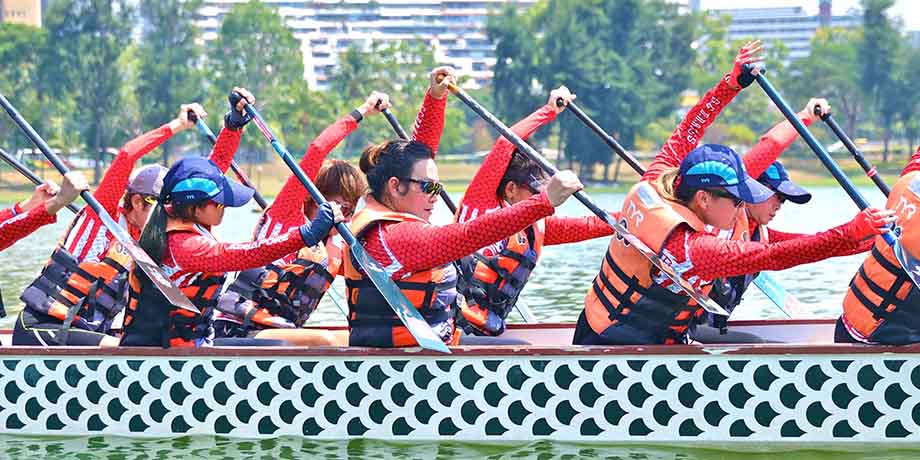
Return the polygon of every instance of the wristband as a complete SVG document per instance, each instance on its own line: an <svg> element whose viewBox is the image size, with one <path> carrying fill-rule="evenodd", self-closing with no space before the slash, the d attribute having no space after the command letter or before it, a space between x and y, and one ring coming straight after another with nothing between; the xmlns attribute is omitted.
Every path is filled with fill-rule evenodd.
<svg viewBox="0 0 920 460"><path fill-rule="evenodd" d="M360 123L363 119L364 117L358 109L355 109L349 113L355 119L356 123Z"/></svg>

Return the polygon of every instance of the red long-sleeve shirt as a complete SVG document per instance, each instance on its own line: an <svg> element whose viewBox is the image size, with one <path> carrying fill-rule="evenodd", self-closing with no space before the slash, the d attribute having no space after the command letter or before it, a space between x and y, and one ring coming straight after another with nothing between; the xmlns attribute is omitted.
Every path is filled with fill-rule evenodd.
<svg viewBox="0 0 920 460"><path fill-rule="evenodd" d="M728 241L710 233L693 231L689 226L681 226L672 233L661 251L662 258L686 279L698 285L710 283L713 279L740 275L768 270L781 270L831 257L850 254L859 248L861 244L849 238L845 224L818 234L769 243ZM707 128L726 104L738 94L738 89L730 88L727 77L709 91L688 114L669 139L643 177L644 180L653 180L666 169L679 166L684 157L695 147ZM670 286L670 280L656 273L655 281L664 286Z"/></svg>
<svg viewBox="0 0 920 460"><path fill-rule="evenodd" d="M0 223L15 216L22 213L22 209L20 203L16 203L14 206L0 210Z"/></svg>
<svg viewBox="0 0 920 460"><path fill-rule="evenodd" d="M168 248L162 260L170 261L169 265L180 269L169 276L175 280L190 273L239 271L263 266L290 253L294 253L305 245L298 230L294 229L278 236L261 240L246 242L220 242L212 237L188 232L171 232L168 237Z"/></svg>
<svg viewBox="0 0 920 460"><path fill-rule="evenodd" d="M298 179L292 175L285 183L272 204L265 212L256 227L254 234L255 240L277 235L304 224L306 220L303 211L303 203L309 194ZM312 141L300 163L301 168L311 180L315 180L324 161L330 152L358 127L358 122L350 115L341 118L325 129ZM416 118L413 139L424 143L436 154L444 126L446 98L436 99L427 92ZM285 259L292 259L296 254L292 254Z"/></svg>
<svg viewBox="0 0 920 460"><path fill-rule="evenodd" d="M743 156L742 160L749 175L755 179L765 172L796 139L799 134L788 120L787 120L776 125L768 131L752 149ZM811 118L800 117L800 119L807 128L812 122Z"/></svg>
<svg viewBox="0 0 920 460"><path fill-rule="evenodd" d="M0 222L0 251L9 247L19 240L27 236L40 227L52 223L56 222L56 216L48 213L43 203L37 206L26 213L18 213L14 214L12 210L5 210L2 214L3 218Z"/></svg>
<svg viewBox="0 0 920 460"><path fill-rule="evenodd" d="M920 146L918 149L913 155L905 167L900 176L906 175L911 172L920 170Z"/></svg>
<svg viewBox="0 0 920 460"><path fill-rule="evenodd" d="M461 201L455 218L455 222L465 222L507 206L504 200L500 199L496 192L512 158L515 147L506 137L500 137L484 160L474 177ZM564 244L613 235L613 229L602 220L595 216L575 217L563 217L553 216L545 219L545 245ZM557 113L552 105L547 104L513 126L512 131L523 139L527 139L538 129L556 118ZM494 253L501 249L494 248L488 253Z"/></svg>
<svg viewBox="0 0 920 460"><path fill-rule="evenodd" d="M545 191L528 199L463 223L456 223L442 226L418 222L379 223L365 233L364 240L367 251L383 266L394 264L400 267L390 275L395 280L406 274L430 269L466 256L483 247L517 233L542 218L552 215L554 209L548 199Z"/></svg>
<svg viewBox="0 0 920 460"><path fill-rule="evenodd" d="M127 188L132 170L139 159L162 144L174 134L168 123L160 127L143 134L124 145L110 165L93 195L113 218L126 228L135 240L139 238L141 229L135 227L122 218L122 211L119 206L120 201ZM102 260L114 237L104 226L99 218L91 208L85 207L74 219L63 238L65 249L80 261L98 261ZM227 170L240 143L241 131L222 129L210 157L223 171Z"/></svg>

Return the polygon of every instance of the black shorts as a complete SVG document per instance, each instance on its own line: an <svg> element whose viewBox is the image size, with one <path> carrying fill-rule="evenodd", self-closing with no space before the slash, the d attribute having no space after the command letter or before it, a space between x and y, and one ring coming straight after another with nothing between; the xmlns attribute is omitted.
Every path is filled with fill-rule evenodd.
<svg viewBox="0 0 920 460"><path fill-rule="evenodd" d="M12 339L12 344L22 346L98 346L107 335L102 333L71 327L66 334L62 334L61 327L61 322L42 321L37 319L25 310L16 318Z"/></svg>

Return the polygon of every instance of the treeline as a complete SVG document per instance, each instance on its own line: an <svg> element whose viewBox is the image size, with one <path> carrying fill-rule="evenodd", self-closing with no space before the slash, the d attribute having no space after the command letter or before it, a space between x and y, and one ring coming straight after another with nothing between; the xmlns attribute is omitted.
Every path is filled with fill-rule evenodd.
<svg viewBox="0 0 920 460"><path fill-rule="evenodd" d="M678 14L678 6L663 0L580 1L547 0L526 11L507 8L490 18L488 34L496 46L497 58L493 88L496 111L510 121L519 118L544 101L549 89L564 83L578 95L577 103L627 148L653 152L667 139L695 94L700 96L728 71L739 47L752 36L731 43L727 38L728 18L714 18L704 14ZM823 29L813 38L811 55L785 66L788 50L780 43L770 43L765 62L772 81L796 107L803 107L810 97L828 97L838 120L852 136L884 141L884 159L888 161L891 141L900 140L896 153L911 154L920 136L920 81L912 72L920 66L920 49L913 47L900 25L884 16L894 0L862 0L864 26L853 30ZM737 97L708 132L705 141L744 147L753 145L764 132L783 117L756 85ZM572 117L561 117L553 132L545 131L570 161L581 166L584 177L595 171L584 167L602 166L605 179L614 154L595 136ZM815 132L828 141L827 130L816 128Z"/></svg>
<svg viewBox="0 0 920 460"><path fill-rule="evenodd" d="M208 124L217 130L226 109L226 94L234 85L252 89L264 114L292 152L302 151L323 128L361 103L373 89L390 93L398 119L409 128L427 85L427 71L437 64L431 49L421 40L395 44L373 43L369 49L348 48L330 78L328 91L319 92L307 86L299 41L274 8L254 0L236 5L224 18L216 39L205 42L194 21L202 0L53 0L45 13L43 29L13 24L0 24L0 88L55 148L109 161L111 151L142 132L172 119L181 102L198 101L209 111ZM511 124L543 103L550 89L564 83L579 95L578 103L628 148L652 152L678 123L682 105L708 89L727 71L740 43L727 42L727 18L713 18L700 14L679 14L676 6L663 0L578 1L546 0L523 12L511 7L494 12L486 28L497 50L493 85L472 93ZM828 96L838 118L852 136L885 140L887 158L889 141L902 141L896 153L904 153L920 138L920 120L917 115L920 82L909 70L920 68L920 53L884 14L894 0L863 0L865 27L855 30L823 30L815 37L812 55L785 68L786 49L778 42L766 55L771 79L796 106L813 96ZM757 88L743 92L710 130L707 141L749 146L781 116ZM613 157L608 149L571 117L562 116L552 129L540 131L537 141L561 150L568 162L586 167L604 166L604 177ZM458 103L450 104L441 153L467 153L488 148L495 135ZM393 136L382 116L365 121L336 154L352 158L367 144ZM188 151L208 148L196 133L183 133L166 144L159 162ZM265 161L268 149L254 132L243 138L242 161ZM0 145L10 150L31 146L11 123L0 122Z"/></svg>

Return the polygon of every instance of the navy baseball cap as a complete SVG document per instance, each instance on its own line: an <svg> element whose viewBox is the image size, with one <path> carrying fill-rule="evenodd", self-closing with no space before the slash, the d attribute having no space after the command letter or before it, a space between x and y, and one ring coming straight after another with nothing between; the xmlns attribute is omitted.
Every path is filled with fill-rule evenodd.
<svg viewBox="0 0 920 460"><path fill-rule="evenodd" d="M229 207L240 207L250 201L256 190L228 180L214 162L202 157L186 157L172 165L163 180L163 185L160 197L162 203L194 203L206 200L211 200Z"/></svg>
<svg viewBox="0 0 920 460"><path fill-rule="evenodd" d="M681 185L697 188L708 188L719 187L723 188L730 194L747 203L760 203L770 198L775 193L748 175L741 159L735 151L726 146L714 144L704 144L691 151L681 164L679 170Z"/></svg>
<svg viewBox="0 0 920 460"><path fill-rule="evenodd" d="M801 187L795 184L791 181L788 173L779 161L776 161L762 174L758 178L758 182L762 183L779 194L785 199L798 204L803 204L808 202L812 198L811 194Z"/></svg>

